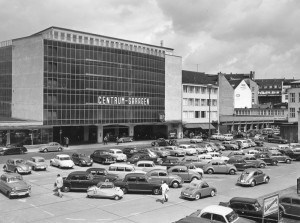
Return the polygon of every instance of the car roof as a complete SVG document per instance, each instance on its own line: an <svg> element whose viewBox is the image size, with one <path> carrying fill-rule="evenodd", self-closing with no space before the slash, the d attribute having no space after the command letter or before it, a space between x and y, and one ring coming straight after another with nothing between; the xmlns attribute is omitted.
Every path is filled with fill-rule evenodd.
<svg viewBox="0 0 300 223"><path fill-rule="evenodd" d="M143 160L139 161L138 160L137 164L142 163L151 163L149 164L155 163L153 161Z"/></svg>
<svg viewBox="0 0 300 223"><path fill-rule="evenodd" d="M71 157L69 155L65 154L59 154L55 156L62 157Z"/></svg>
<svg viewBox="0 0 300 223"><path fill-rule="evenodd" d="M9 160L15 161L18 160L25 160L22 158L10 158Z"/></svg>
<svg viewBox="0 0 300 223"><path fill-rule="evenodd" d="M100 171L107 170L104 168L89 168L85 171L87 172L92 171L96 171L96 170Z"/></svg>
<svg viewBox="0 0 300 223"><path fill-rule="evenodd" d="M46 159L40 156L32 156L34 157L30 157L36 159L42 159L40 158L44 159Z"/></svg>
<svg viewBox="0 0 300 223"><path fill-rule="evenodd" d="M120 163L113 163L115 164L111 164L108 166L112 166L123 167L133 167L133 165L132 164Z"/></svg>
<svg viewBox="0 0 300 223"><path fill-rule="evenodd" d="M120 149L110 149L108 150L115 151L123 151Z"/></svg>
<svg viewBox="0 0 300 223"><path fill-rule="evenodd" d="M10 177L19 176L21 175L17 173L4 173L0 176L5 175L6 177Z"/></svg>
<svg viewBox="0 0 300 223"><path fill-rule="evenodd" d="M226 215L232 212L233 210L231 208L217 205L211 205L209 206L208 206L202 209L200 214L207 212L209 213L213 213L221 215Z"/></svg>
<svg viewBox="0 0 300 223"><path fill-rule="evenodd" d="M177 166L173 166L168 169L168 170L172 169L179 168L187 169L187 167L182 165L175 165Z"/></svg>
<svg viewBox="0 0 300 223"><path fill-rule="evenodd" d="M257 203L257 199L252 198L238 197L232 197L234 198L230 199L230 203L237 202L248 203L253 204Z"/></svg>
<svg viewBox="0 0 300 223"><path fill-rule="evenodd" d="M70 173L68 174L70 175L86 175L86 171L74 171Z"/></svg>
<svg viewBox="0 0 300 223"><path fill-rule="evenodd" d="M195 180L194 180L189 183L191 183L202 184L207 183L207 182L203 180L197 180L199 179Z"/></svg>
<svg viewBox="0 0 300 223"><path fill-rule="evenodd" d="M126 174L126 177L131 176L146 176L146 173L140 173L136 172L134 173L130 173Z"/></svg>
<svg viewBox="0 0 300 223"><path fill-rule="evenodd" d="M248 168L243 171L250 171L250 172L254 171L258 171L260 169L254 168Z"/></svg>

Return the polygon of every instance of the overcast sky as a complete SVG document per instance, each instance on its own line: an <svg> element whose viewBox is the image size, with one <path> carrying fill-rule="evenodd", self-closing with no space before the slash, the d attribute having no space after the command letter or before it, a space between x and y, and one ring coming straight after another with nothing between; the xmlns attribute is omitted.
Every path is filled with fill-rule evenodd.
<svg viewBox="0 0 300 223"><path fill-rule="evenodd" d="M27 36L52 26L56 26L146 43L157 45L163 40L164 46L174 49L175 55L182 56L183 62L183 69L204 72L210 74L215 74L219 72L228 73L248 73L255 70L256 78L300 78L300 0L294 0L25 0L0 0L0 41Z"/></svg>

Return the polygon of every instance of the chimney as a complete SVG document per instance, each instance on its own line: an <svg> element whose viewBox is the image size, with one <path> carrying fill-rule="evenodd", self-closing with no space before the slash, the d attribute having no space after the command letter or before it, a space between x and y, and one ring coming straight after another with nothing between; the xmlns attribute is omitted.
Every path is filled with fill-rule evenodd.
<svg viewBox="0 0 300 223"><path fill-rule="evenodd" d="M161 47L163 47L163 40L161 40L160 43Z"/></svg>

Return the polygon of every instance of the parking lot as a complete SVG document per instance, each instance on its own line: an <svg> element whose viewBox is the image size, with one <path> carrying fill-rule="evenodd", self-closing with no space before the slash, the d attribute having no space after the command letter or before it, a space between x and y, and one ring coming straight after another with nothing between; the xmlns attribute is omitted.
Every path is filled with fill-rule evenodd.
<svg viewBox="0 0 300 223"><path fill-rule="evenodd" d="M59 169L55 167L48 167L47 171L32 171L32 174L27 175L23 175L23 178L32 185L32 192L30 197L10 199L1 194L0 199L0 222L107 222L173 222L188 215L197 210L212 204L218 204L222 201L228 201L231 197L240 196L255 198L261 197L295 185L299 174L300 162L295 161L290 164L281 163L276 166L268 166L262 170L270 176L270 180L269 184L263 184L252 187L243 187L235 185L239 174L242 174L240 170L236 175L220 174L204 175L203 179L210 185L217 188L217 196L204 198L197 201L188 200L180 198L181 188L171 188L169 194L169 202L162 204L160 201L161 195L153 195L145 193L133 193L125 194L123 198L117 201L110 199L97 199L87 198L86 192L71 192L65 193L62 199L53 194L54 182L58 173L65 177L71 172L78 170L84 170L89 168L76 166L72 169ZM83 151L84 148L72 148L64 152L71 153L74 151ZM2 174L3 161L9 157L1 157L1 163L0 168ZM109 166L94 163L93 167L107 167ZM32 156L38 154L35 152L29 152L26 156ZM47 158L53 156L57 153L46 153ZM13 157L23 157L23 155L14 155ZM90 148L91 152L95 148ZM123 145L117 146L121 148Z"/></svg>

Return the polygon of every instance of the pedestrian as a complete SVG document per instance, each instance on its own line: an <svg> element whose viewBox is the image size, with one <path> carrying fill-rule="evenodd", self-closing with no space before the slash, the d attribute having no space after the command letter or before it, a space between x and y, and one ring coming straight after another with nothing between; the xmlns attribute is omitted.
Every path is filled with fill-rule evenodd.
<svg viewBox="0 0 300 223"><path fill-rule="evenodd" d="M168 197L167 192L169 191L169 187L166 183L166 181L162 181L161 189L162 193L162 203L167 202L168 202Z"/></svg>
<svg viewBox="0 0 300 223"><path fill-rule="evenodd" d="M55 182L54 186L55 185L57 192L57 194L61 199L63 195L61 191L61 190L63 186L63 178L59 175L61 174L57 174L57 178L56 178Z"/></svg>
<svg viewBox="0 0 300 223"><path fill-rule="evenodd" d="M107 143L107 136L105 136L104 139L104 145L108 144Z"/></svg>
<svg viewBox="0 0 300 223"><path fill-rule="evenodd" d="M117 146L119 143L119 139L120 138L116 137L116 142Z"/></svg>
<svg viewBox="0 0 300 223"><path fill-rule="evenodd" d="M69 145L69 139L70 138L66 137L65 138L66 147L70 146Z"/></svg>

